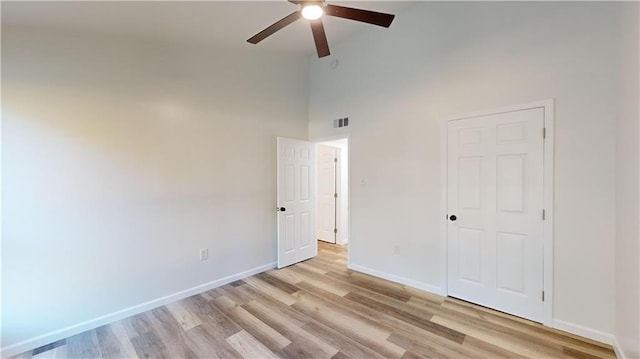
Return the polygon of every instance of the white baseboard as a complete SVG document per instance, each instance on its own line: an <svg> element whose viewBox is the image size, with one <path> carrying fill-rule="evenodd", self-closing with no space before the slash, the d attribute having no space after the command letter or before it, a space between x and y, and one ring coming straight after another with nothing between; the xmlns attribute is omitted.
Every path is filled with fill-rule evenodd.
<svg viewBox="0 0 640 359"><path fill-rule="evenodd" d="M627 357L624 352L624 351L621 346L617 339L617 337L613 336L613 341L612 345L617 359L627 359Z"/></svg>
<svg viewBox="0 0 640 359"><path fill-rule="evenodd" d="M564 321L557 319L553 319L553 328L561 330L606 344L612 345L614 340L614 336L610 333L603 332L598 330L586 327L576 324Z"/></svg>
<svg viewBox="0 0 640 359"><path fill-rule="evenodd" d="M206 283L181 291L159 298L92 319L16 343L2 348L0 357L4 358L19 354L57 341L128 317L162 306L218 287L277 267L275 262L274 262L239 273Z"/></svg>
<svg viewBox="0 0 640 359"><path fill-rule="evenodd" d="M442 288L425 283L402 277L384 272L372 269L356 264L350 263L348 266L349 269L367 274L401 284L405 285L425 291L439 295L443 296L445 295L442 290Z"/></svg>

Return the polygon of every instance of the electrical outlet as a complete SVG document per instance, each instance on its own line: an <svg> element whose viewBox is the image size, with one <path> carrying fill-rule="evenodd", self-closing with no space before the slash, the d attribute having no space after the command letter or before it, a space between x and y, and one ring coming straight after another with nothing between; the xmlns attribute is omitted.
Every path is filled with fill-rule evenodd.
<svg viewBox="0 0 640 359"><path fill-rule="evenodd" d="M202 248L199 253L201 261L209 259L208 258L208 248Z"/></svg>
<svg viewBox="0 0 640 359"><path fill-rule="evenodd" d="M395 255L399 255L400 253L400 245L395 245L394 248L394 253Z"/></svg>

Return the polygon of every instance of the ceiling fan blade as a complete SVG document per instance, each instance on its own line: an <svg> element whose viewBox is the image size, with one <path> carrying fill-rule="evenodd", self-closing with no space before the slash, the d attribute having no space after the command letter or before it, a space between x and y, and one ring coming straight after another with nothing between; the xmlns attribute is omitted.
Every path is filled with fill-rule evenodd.
<svg viewBox="0 0 640 359"><path fill-rule="evenodd" d="M263 40L277 31L294 22L299 19L301 15L300 11L297 11L287 16L273 24L247 40L248 43L256 44Z"/></svg>
<svg viewBox="0 0 640 359"><path fill-rule="evenodd" d="M312 31L317 51L319 59L320 58L330 55L329 46L328 48L328 43L321 18L316 20L310 21Z"/></svg>
<svg viewBox="0 0 640 359"><path fill-rule="evenodd" d="M294 4L298 4L297 5L302 3L304 1L296 0L289 0L287 1Z"/></svg>
<svg viewBox="0 0 640 359"><path fill-rule="evenodd" d="M354 20L376 25L385 27L389 27L394 19L395 15L371 11L352 8L334 5L327 4L324 9L326 14L332 16Z"/></svg>

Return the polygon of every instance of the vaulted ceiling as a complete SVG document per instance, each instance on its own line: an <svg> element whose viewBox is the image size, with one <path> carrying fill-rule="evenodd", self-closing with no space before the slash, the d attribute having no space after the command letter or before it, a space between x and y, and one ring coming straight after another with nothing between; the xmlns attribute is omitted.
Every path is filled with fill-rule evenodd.
<svg viewBox="0 0 640 359"><path fill-rule="evenodd" d="M173 1L169 2L143 1L68 1L2 2L2 25L35 27L41 29L54 29L118 35L192 43L204 46L223 46L227 47L258 46L270 51L314 54L315 49L310 28L306 20L298 21L257 45L245 43L248 38L278 20L298 9L298 6L283 0L278 1ZM364 28L372 27L379 31L385 31L385 29L357 22L325 16L324 21L328 40L330 45ZM328 1L334 4L383 12L396 13L413 2L398 1Z"/></svg>

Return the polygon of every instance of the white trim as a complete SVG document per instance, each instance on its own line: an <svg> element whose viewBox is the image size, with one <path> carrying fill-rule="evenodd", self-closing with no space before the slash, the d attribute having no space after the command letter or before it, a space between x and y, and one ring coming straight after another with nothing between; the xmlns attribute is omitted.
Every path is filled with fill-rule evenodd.
<svg viewBox="0 0 640 359"><path fill-rule="evenodd" d="M616 336L613 336L613 341L612 346L616 355L616 358L619 359L627 359L627 357L622 347L618 341Z"/></svg>
<svg viewBox="0 0 640 359"><path fill-rule="evenodd" d="M543 312L542 323L547 326L554 327L553 310L553 262L554 194L554 116L554 99L549 99L530 103L505 107L489 110L478 111L444 118L441 123L441 229L441 286L443 295L447 295L448 291L447 243L447 225L446 220L447 208L447 125L449 121L458 120L537 108L544 108L544 125L546 129L546 138L544 142L543 177L543 205L546 212L546 219L543 223L543 244L544 248L543 259L543 289L545 293L545 300L543 304Z"/></svg>
<svg viewBox="0 0 640 359"><path fill-rule="evenodd" d="M347 139L347 158L348 162L347 165L348 195L347 200L348 204L347 208L348 230L346 241L346 243L337 243L342 245L347 244L347 268L351 267L350 266L351 260L351 232L352 228L351 223L351 211L352 177L351 173L352 147L352 143L351 136L349 132L345 133L328 136L317 137L311 138L309 140L316 143L327 142L336 140ZM317 231L316 236L317 238Z"/></svg>
<svg viewBox="0 0 640 359"><path fill-rule="evenodd" d="M574 334L593 340L606 344L612 345L614 338L612 334L604 332L572 323L557 319L553 319L553 328L568 332Z"/></svg>
<svg viewBox="0 0 640 359"><path fill-rule="evenodd" d="M349 269L367 274L377 277L408 286L439 295L443 296L444 294L441 288L430 284L402 277L384 272L368 268L360 265L355 264L351 264L347 266Z"/></svg>
<svg viewBox="0 0 640 359"><path fill-rule="evenodd" d="M277 264L274 262L262 266L206 283L184 290L159 298L92 319L19 342L2 348L0 358L10 357L71 336L135 315L218 287L274 268Z"/></svg>
<svg viewBox="0 0 640 359"><path fill-rule="evenodd" d="M545 293L545 300L543 304L543 324L547 326L551 326L553 321L553 258L554 232L554 172L555 168L554 163L555 115L554 102L553 98L539 103L544 109L544 118L546 137L544 144L544 152L543 203L546 214L546 218L543 224L543 239L544 253L543 258L544 262L543 271L543 289Z"/></svg>
<svg viewBox="0 0 640 359"><path fill-rule="evenodd" d="M444 296L448 296L448 213L448 141L447 126L449 119L445 119L441 124L441 186L440 184L441 192L441 233L441 266L441 287Z"/></svg>

